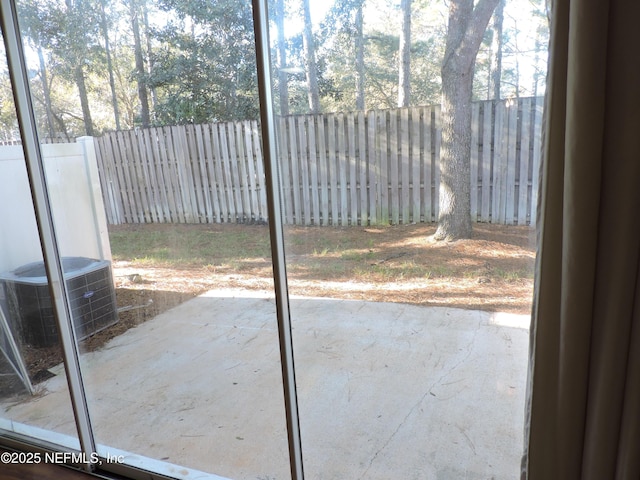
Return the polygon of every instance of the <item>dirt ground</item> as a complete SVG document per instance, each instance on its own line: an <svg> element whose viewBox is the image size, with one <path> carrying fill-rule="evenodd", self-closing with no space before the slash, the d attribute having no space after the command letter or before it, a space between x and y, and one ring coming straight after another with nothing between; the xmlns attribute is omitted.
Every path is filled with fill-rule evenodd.
<svg viewBox="0 0 640 480"><path fill-rule="evenodd" d="M528 227L503 226L476 224L472 239L445 243L430 240L436 228L431 225L413 225L390 227L315 228L309 227L287 227L286 236L289 243L286 252L290 294L297 295L451 307L526 314L530 312L533 287L533 271L535 256L535 230ZM237 259L232 265L222 259L201 265L170 262L140 262L133 259L115 259L113 263L119 322L81 342L80 351L90 351L100 348L111 339L169 309L208 290L215 288L239 288L251 290L272 290L271 259L267 257ZM23 352L31 375L36 383L47 378L47 369L61 361L59 348L36 349L26 346ZM226 225L205 227L215 232L219 229L254 229L255 237L269 236L267 227ZM171 228L174 233L177 226L155 225L143 227L160 231ZM347 250L327 247L333 245L349 245ZM199 228L203 226L178 226L179 229ZM142 228L134 226L121 226L114 229Z"/></svg>

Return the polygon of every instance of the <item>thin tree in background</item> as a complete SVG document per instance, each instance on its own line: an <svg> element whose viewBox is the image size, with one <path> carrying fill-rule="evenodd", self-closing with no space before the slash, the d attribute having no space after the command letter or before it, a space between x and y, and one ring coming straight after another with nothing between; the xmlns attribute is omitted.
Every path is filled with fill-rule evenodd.
<svg viewBox="0 0 640 480"><path fill-rule="evenodd" d="M503 46L504 43L503 34L504 10L505 0L500 0L494 12L492 24L493 36L492 47L491 49L493 54L492 58L491 73L490 91L494 99L497 100L501 99L501 86L502 68Z"/></svg>
<svg viewBox="0 0 640 480"><path fill-rule="evenodd" d="M55 138L55 133L51 97L49 82L44 55L43 48L38 44L37 49L39 63L39 67L43 91L43 95L46 115L48 134L50 138Z"/></svg>
<svg viewBox="0 0 640 480"><path fill-rule="evenodd" d="M537 97L539 93L539 85L544 83L546 76L546 64L543 59L548 58L549 28L550 15L547 3L543 0L538 8L534 8L532 14L533 18L536 22L535 42L534 51L534 59L533 64L535 71L532 80L532 96Z"/></svg>
<svg viewBox="0 0 640 480"><path fill-rule="evenodd" d="M100 0L101 27L104 38L105 52L109 77L109 81L111 92L113 110L116 129L120 131L120 116L116 91L113 67L109 37L109 32L105 4L105 0Z"/></svg>
<svg viewBox="0 0 640 480"><path fill-rule="evenodd" d="M280 113L283 117L289 114L288 74L286 70L287 66L287 52L284 31L284 25L285 11L284 0L277 0L275 7L275 20L277 31L277 43L278 65L278 84L280 109Z"/></svg>
<svg viewBox="0 0 640 480"><path fill-rule="evenodd" d="M408 107L410 103L410 60L411 38L411 0L401 0L402 21L399 48L399 66L398 103L398 107Z"/></svg>
<svg viewBox="0 0 640 480"><path fill-rule="evenodd" d="M147 74L150 75L153 68L153 60L151 39L149 23L149 12L147 0L141 0L142 17L144 28L144 36L146 40L146 44ZM157 95L154 87L148 84L148 81L146 84L151 94L151 100L154 110L157 103Z"/></svg>
<svg viewBox="0 0 640 480"><path fill-rule="evenodd" d="M355 61L356 83L356 110L365 110L364 80L364 49L363 20L363 6L364 0L358 0L356 5L355 26Z"/></svg>
<svg viewBox="0 0 640 480"><path fill-rule="evenodd" d="M150 127L149 103L145 79L146 75L141 40L139 22L139 9L136 0L130 0L130 11L132 30L134 42L135 74L138 90L138 95L140 103L140 110L141 122L143 127Z"/></svg>
<svg viewBox="0 0 640 480"><path fill-rule="evenodd" d="M309 108L311 113L320 113L319 90L317 76L317 67L315 55L315 48L312 30L312 25L310 11L309 0L302 0L303 17L304 21L303 40L303 46L305 58L305 65L308 93Z"/></svg>
<svg viewBox="0 0 640 480"><path fill-rule="evenodd" d="M90 136L94 136L94 129L88 100L88 96L84 74L84 67L79 63L74 70L74 75L79 95L86 135Z"/></svg>
<svg viewBox="0 0 640 480"><path fill-rule="evenodd" d="M325 42L332 46L324 51L323 59L333 65L332 74L341 78L330 80L325 84L331 86L327 90L334 99L339 98L348 102L348 109L365 110L365 65L364 0L336 0L322 24L321 35ZM323 80L328 81L327 76ZM355 103L351 103L352 98Z"/></svg>
<svg viewBox="0 0 640 480"><path fill-rule="evenodd" d="M47 43L44 27L47 23L45 13L40 7L37 1L29 0L22 3L20 12L21 26L30 45L37 53L39 62L39 74L42 85L43 101L45 110L47 133L50 138L54 138L55 134L49 80L45 58L44 47Z"/></svg>
<svg viewBox="0 0 640 480"><path fill-rule="evenodd" d="M90 16L94 12L92 7L87 0L66 0L65 4L67 9L65 17L67 28L64 34L69 55L66 59L73 68L73 75L78 91L85 131L86 135L90 136L94 136L94 128L89 104L87 87L85 77L85 66L88 62L89 39L87 25L87 18L96 19Z"/></svg>
<svg viewBox="0 0 640 480"><path fill-rule="evenodd" d="M473 0L450 0L448 24L445 52L441 71L442 79L442 135L441 148L438 228L434 236L434 240L452 240L471 237L472 225L470 210L470 159L471 137L471 107L475 61L483 36L493 12L500 0L479 0L475 6Z"/></svg>
<svg viewBox="0 0 640 480"><path fill-rule="evenodd" d="M513 83L515 91L514 93L516 98L520 98L520 70L519 66L520 62L519 60L521 51L519 46L518 39L518 25L517 20L513 19L515 35L513 37L513 43L515 55L515 69L514 74L515 78Z"/></svg>

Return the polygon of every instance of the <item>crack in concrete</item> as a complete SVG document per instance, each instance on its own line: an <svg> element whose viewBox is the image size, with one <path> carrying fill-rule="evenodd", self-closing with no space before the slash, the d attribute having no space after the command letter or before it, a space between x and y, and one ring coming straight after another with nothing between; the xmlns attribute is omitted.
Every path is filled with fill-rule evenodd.
<svg viewBox="0 0 640 480"><path fill-rule="evenodd" d="M429 395L436 396L431 392L436 386L441 385L444 379L448 376L470 357L478 332L482 326L481 321L478 321L472 337L465 347L467 354L444 373L434 382L428 387L426 391L414 405L412 406L407 414L392 433L386 441L374 454L371 458L367 467L361 475L358 480L364 479L378 456L385 450L410 417ZM475 444L473 447L475 453ZM461 428L456 426L459 430Z"/></svg>

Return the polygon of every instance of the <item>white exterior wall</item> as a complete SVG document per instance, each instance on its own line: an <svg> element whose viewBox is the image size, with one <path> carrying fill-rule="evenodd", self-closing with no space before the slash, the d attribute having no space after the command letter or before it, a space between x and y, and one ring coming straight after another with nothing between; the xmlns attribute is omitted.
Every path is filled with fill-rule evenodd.
<svg viewBox="0 0 640 480"><path fill-rule="evenodd" d="M46 144L41 146L57 236L62 256L78 256L111 260L106 218L100 185L93 141L92 137L82 137L74 144ZM27 263L43 260L41 251L22 147L18 146L0 146L0 272L9 271Z"/></svg>

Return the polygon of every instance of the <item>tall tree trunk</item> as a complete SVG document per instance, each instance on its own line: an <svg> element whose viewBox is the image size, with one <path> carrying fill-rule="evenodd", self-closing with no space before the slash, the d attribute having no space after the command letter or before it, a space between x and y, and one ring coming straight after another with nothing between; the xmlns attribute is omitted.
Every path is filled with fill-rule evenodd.
<svg viewBox="0 0 640 480"><path fill-rule="evenodd" d="M137 2L134 0L130 0L130 11L134 41L134 52L136 71L136 78L138 90L138 94L141 110L141 122L143 127L150 127L150 122L149 105L145 79L145 69L141 41L139 24Z"/></svg>
<svg viewBox="0 0 640 480"><path fill-rule="evenodd" d="M275 18L277 30L277 46L279 70L278 75L279 98L280 108L280 115L285 116L289 114L288 76L286 69L287 65L286 45L284 31L284 23L285 13L284 0L277 0L276 5Z"/></svg>
<svg viewBox="0 0 640 480"><path fill-rule="evenodd" d="M504 42L503 35L504 8L505 0L500 0L495 10L493 17L493 31L492 52L493 54L491 68L491 90L494 100L501 100L501 88L502 66L503 46Z"/></svg>
<svg viewBox="0 0 640 480"><path fill-rule="evenodd" d="M79 95L83 117L86 135L90 136L94 136L94 130L89 105L84 73L82 64L78 64L75 68L74 77L75 75L75 81L78 88Z"/></svg>
<svg viewBox="0 0 640 480"><path fill-rule="evenodd" d="M71 0L65 0L65 5L67 9L67 14L72 21L73 43L72 48L66 52L72 58L68 59L73 66L74 80L78 89L79 98L81 107L86 136L94 136L94 129L89 104L83 66L87 60L88 54L88 40L82 25L76 23L81 16L81 13L86 5L80 0L74 2Z"/></svg>
<svg viewBox="0 0 640 480"><path fill-rule="evenodd" d="M542 42L541 44L540 37L537 31L535 42L535 51L533 64L534 66L533 82L532 89L532 95L534 98L538 96L538 87L541 75L538 66L540 59L540 53Z"/></svg>
<svg viewBox="0 0 640 480"><path fill-rule="evenodd" d="M514 43L516 55L515 56L515 97L520 99L520 88L519 84L520 80L520 72L519 63L520 51L518 43L519 30L518 29L517 21L514 21L515 27Z"/></svg>
<svg viewBox="0 0 640 480"><path fill-rule="evenodd" d="M493 11L500 0L479 0L474 9L473 0L450 0L447 37L442 70L442 136L440 156L440 178L438 228L434 236L434 240L452 240L471 237L472 225L470 211L470 150L471 128L471 107L473 80L475 61L483 36Z"/></svg>
<svg viewBox="0 0 640 480"><path fill-rule="evenodd" d="M305 64L308 92L309 108L311 113L320 113L319 96L319 90L317 76L317 68L315 56L315 48L312 30L312 26L310 12L309 0L302 0L304 22L303 39L303 46L305 57Z"/></svg>
<svg viewBox="0 0 640 480"><path fill-rule="evenodd" d="M105 42L105 51L109 76L110 89L116 129L120 131L120 117L118 104L115 84L109 37L107 21L105 9L104 0L100 1L101 15L101 26Z"/></svg>
<svg viewBox="0 0 640 480"><path fill-rule="evenodd" d="M363 24L363 0L359 0L357 7L355 21L355 27L356 31L355 40L356 93L356 110L365 110L364 81L364 47Z"/></svg>
<svg viewBox="0 0 640 480"><path fill-rule="evenodd" d="M411 0L401 0L402 21L399 50L399 74L398 97L398 107L408 107L410 103L410 58L411 36Z"/></svg>
<svg viewBox="0 0 640 480"><path fill-rule="evenodd" d="M43 94L45 106L48 134L50 138L54 138L55 134L54 122L53 117L51 101L50 88L48 81L48 79L44 54L41 46L38 46L37 50L40 68L40 72L43 88Z"/></svg>
<svg viewBox="0 0 640 480"><path fill-rule="evenodd" d="M153 69L153 57L152 52L151 37L149 31L148 8L146 0L141 1L143 20L144 30L144 34L146 41L147 73L150 75ZM152 104L154 111L157 103L157 96L156 91L154 87L148 87L151 94L151 98Z"/></svg>

